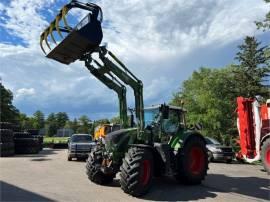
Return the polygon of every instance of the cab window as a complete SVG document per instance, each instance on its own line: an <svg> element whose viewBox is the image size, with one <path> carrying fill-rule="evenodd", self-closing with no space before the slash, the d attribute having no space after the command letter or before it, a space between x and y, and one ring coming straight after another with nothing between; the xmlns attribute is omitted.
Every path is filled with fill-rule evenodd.
<svg viewBox="0 0 270 202"><path fill-rule="evenodd" d="M176 133L178 129L180 121L180 118L178 113L176 112L178 111L173 110L169 110L169 115L168 119L163 119L162 125L163 129L164 132L167 133Z"/></svg>

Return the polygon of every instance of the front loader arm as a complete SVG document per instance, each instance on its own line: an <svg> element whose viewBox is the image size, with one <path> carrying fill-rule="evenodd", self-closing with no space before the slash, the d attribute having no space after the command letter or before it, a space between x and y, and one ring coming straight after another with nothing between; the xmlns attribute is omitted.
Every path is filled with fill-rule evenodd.
<svg viewBox="0 0 270 202"><path fill-rule="evenodd" d="M117 93L119 101L119 107L120 123L123 128L127 128L128 126L127 108L126 95L126 87L116 78L111 74L109 73L106 75L101 71L102 67L96 60L92 59L91 55L85 55L84 62L85 60L85 65L87 68L91 73L93 75L109 88L113 90ZM98 68L95 67L92 63L93 60L94 62Z"/></svg>
<svg viewBox="0 0 270 202"><path fill-rule="evenodd" d="M127 85L128 85L133 89L135 98L135 113L137 121L139 131L139 135L138 139L141 139L141 135L144 129L144 113L143 108L144 110L143 95L143 85L141 80L140 80L131 72L129 70L120 60L103 46L99 47L98 51L100 60L102 61L104 65L103 67L103 71L108 72L110 72L115 75L123 82Z"/></svg>

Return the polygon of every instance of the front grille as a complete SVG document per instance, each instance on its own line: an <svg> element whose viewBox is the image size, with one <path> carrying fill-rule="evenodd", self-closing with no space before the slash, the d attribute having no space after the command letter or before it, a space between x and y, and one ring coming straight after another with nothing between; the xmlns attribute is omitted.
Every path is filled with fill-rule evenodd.
<svg viewBox="0 0 270 202"><path fill-rule="evenodd" d="M76 149L72 149L71 152L74 153L89 153L90 151L90 149L85 150L79 149L74 150Z"/></svg>
<svg viewBox="0 0 270 202"><path fill-rule="evenodd" d="M224 152L230 152L231 153L232 152L232 148L222 148L220 149Z"/></svg>

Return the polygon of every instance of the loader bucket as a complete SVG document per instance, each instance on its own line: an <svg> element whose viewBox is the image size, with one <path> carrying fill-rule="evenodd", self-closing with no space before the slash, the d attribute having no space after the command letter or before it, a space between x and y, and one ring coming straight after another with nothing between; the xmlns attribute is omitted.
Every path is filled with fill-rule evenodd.
<svg viewBox="0 0 270 202"><path fill-rule="evenodd" d="M56 16L55 20L51 22L50 26L44 30L40 37L40 44L42 51L47 55L45 56L52 59L65 64L69 64L79 59L87 52L92 52L98 47L102 40L103 36L101 25L102 19L102 12L100 8L94 4L85 4L74 1L71 7L70 4L63 7L58 15ZM75 7L85 9L90 11L76 26L72 27L68 25L66 17L65 17L70 9ZM47 53L43 45L47 44ZM64 26L60 27L60 20ZM56 32L59 36L57 39L55 36Z"/></svg>

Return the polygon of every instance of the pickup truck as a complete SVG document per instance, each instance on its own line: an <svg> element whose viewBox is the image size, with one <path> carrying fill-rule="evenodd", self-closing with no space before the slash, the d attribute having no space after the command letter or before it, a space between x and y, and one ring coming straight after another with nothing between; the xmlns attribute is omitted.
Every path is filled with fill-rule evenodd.
<svg viewBox="0 0 270 202"><path fill-rule="evenodd" d="M91 136L88 134L74 134L69 138L68 143L68 156L67 160L70 161L74 158L77 158L77 160L86 160L88 157L88 155L93 147L97 144L96 143L92 141L92 136Z"/></svg>

